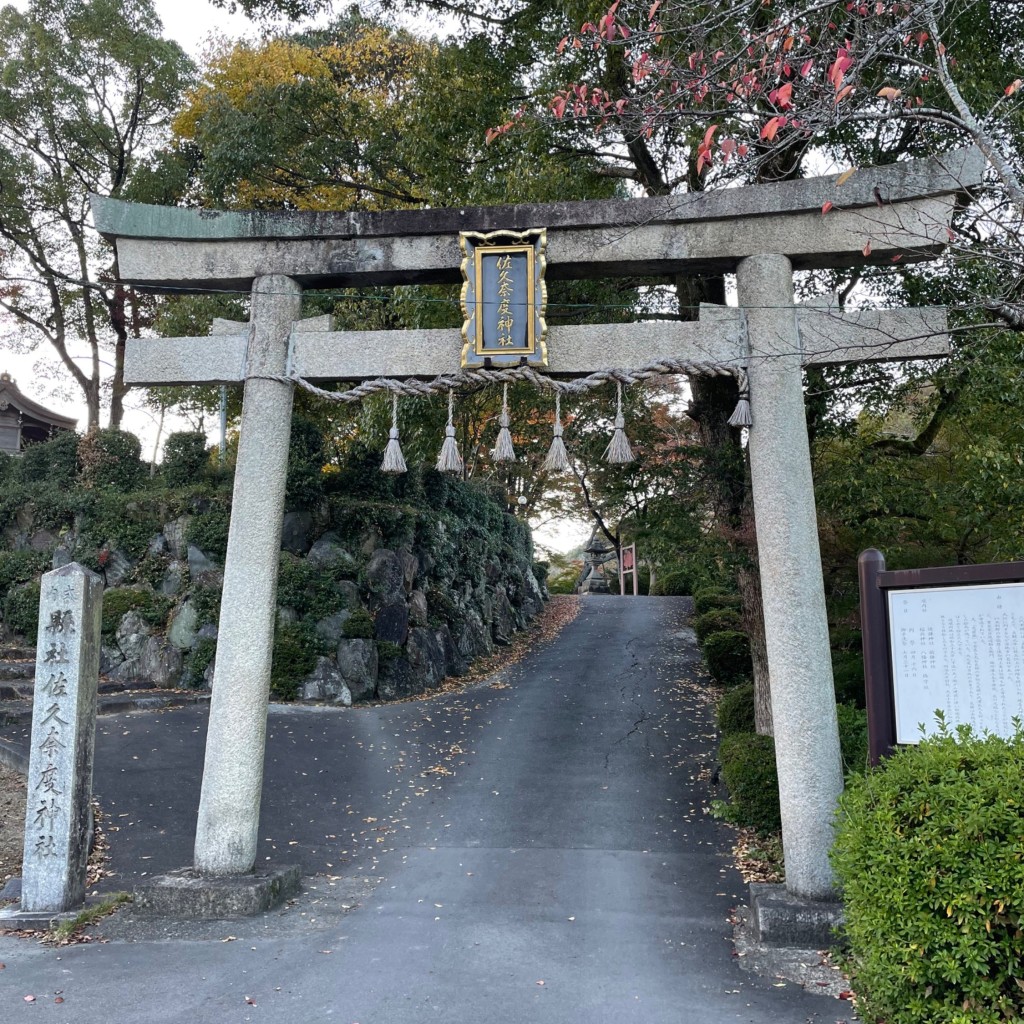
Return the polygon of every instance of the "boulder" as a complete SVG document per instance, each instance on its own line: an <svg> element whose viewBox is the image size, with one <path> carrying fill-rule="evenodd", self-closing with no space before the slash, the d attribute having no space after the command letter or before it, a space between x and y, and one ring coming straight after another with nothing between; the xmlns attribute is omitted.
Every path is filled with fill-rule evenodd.
<svg viewBox="0 0 1024 1024"><path fill-rule="evenodd" d="M52 568L57 569L69 564L75 560L75 549L77 540L77 536L74 531L70 531L61 537L52 557Z"/></svg>
<svg viewBox="0 0 1024 1024"><path fill-rule="evenodd" d="M314 625L314 633L329 644L336 644L344 637L344 624L351 616L351 611L342 610L321 619Z"/></svg>
<svg viewBox="0 0 1024 1024"><path fill-rule="evenodd" d="M28 546L33 551L42 552L46 552L54 550L58 543L58 537L46 529L40 529L32 533L28 539Z"/></svg>
<svg viewBox="0 0 1024 1024"><path fill-rule="evenodd" d="M486 628L480 615L475 610L467 610L455 639L457 648L463 657L469 660L491 652L493 645L490 631Z"/></svg>
<svg viewBox="0 0 1024 1024"><path fill-rule="evenodd" d="M170 523L164 524L163 533L168 549L174 558L180 560L185 559L187 551L186 534L191 521L191 516L184 515Z"/></svg>
<svg viewBox="0 0 1024 1024"><path fill-rule="evenodd" d="M367 532L360 546L361 553L365 556L370 556L382 545L382 537L379 531L376 527L371 527Z"/></svg>
<svg viewBox="0 0 1024 1024"><path fill-rule="evenodd" d="M367 590L372 601L378 606L404 596L404 571L402 563L397 554L389 549L379 548L371 555L364 574Z"/></svg>
<svg viewBox="0 0 1024 1024"><path fill-rule="evenodd" d="M509 643L516 628L516 621L514 611L503 586L495 587L492 610L491 629L494 641L501 646Z"/></svg>
<svg viewBox="0 0 1024 1024"><path fill-rule="evenodd" d="M436 631L436 636L444 654L446 676L461 676L466 672L468 665L466 660L460 651L452 635L448 625L444 625Z"/></svg>
<svg viewBox="0 0 1024 1024"><path fill-rule="evenodd" d="M140 678L160 687L174 687L180 683L184 665L182 652L165 640L157 637L150 637L143 650L138 664Z"/></svg>
<svg viewBox="0 0 1024 1024"><path fill-rule="evenodd" d="M329 531L319 538L309 550L307 557L310 563L327 568L340 568L354 571L356 567L356 562L352 555L347 551L336 534Z"/></svg>
<svg viewBox="0 0 1024 1024"><path fill-rule="evenodd" d="M416 626L426 626L428 621L428 606L426 594L421 590L413 590L409 600L409 610L410 622Z"/></svg>
<svg viewBox="0 0 1024 1024"><path fill-rule="evenodd" d="M198 635L198 614L190 601L185 600L177 609L173 615L167 634L167 639L173 646L182 651L190 649L195 643Z"/></svg>
<svg viewBox="0 0 1024 1024"><path fill-rule="evenodd" d="M376 643L368 639L344 639L339 642L337 650L337 666L343 680L349 689L353 700L358 701L372 698L377 687L378 671L378 655Z"/></svg>
<svg viewBox="0 0 1024 1024"><path fill-rule="evenodd" d="M165 596L173 597L181 593L185 586L187 565L183 562L176 560L169 563L163 577L158 586L159 592Z"/></svg>
<svg viewBox="0 0 1024 1024"><path fill-rule="evenodd" d="M101 551L101 556L105 554L105 559L103 563L103 574L107 587L116 587L123 583L130 573L134 564L123 551L115 548Z"/></svg>
<svg viewBox="0 0 1024 1024"><path fill-rule="evenodd" d="M407 657L400 656L381 661L379 668L377 690L381 700L391 700L418 694L424 692L424 685Z"/></svg>
<svg viewBox="0 0 1024 1024"><path fill-rule="evenodd" d="M103 644L100 650L100 666L99 670L101 675L108 675L124 662L124 656L120 649L115 646Z"/></svg>
<svg viewBox="0 0 1024 1024"><path fill-rule="evenodd" d="M342 580L337 583L337 589L342 599L343 606L351 611L355 611L361 607L361 601L358 588L355 583L349 580Z"/></svg>
<svg viewBox="0 0 1024 1024"><path fill-rule="evenodd" d="M405 590L407 594L412 591L419 568L419 559L407 549L402 548L397 552L403 575L403 579Z"/></svg>
<svg viewBox="0 0 1024 1024"><path fill-rule="evenodd" d="M318 656L316 666L301 684L301 694L303 699L329 701L347 706L351 705L353 697L339 669L331 659Z"/></svg>
<svg viewBox="0 0 1024 1024"><path fill-rule="evenodd" d="M426 689L430 689L439 685L445 678L446 659L444 650L435 632L425 628L414 628L409 631L407 649L409 662Z"/></svg>
<svg viewBox="0 0 1024 1024"><path fill-rule="evenodd" d="M217 566L197 547L191 544L187 546L187 560L189 572L193 580L197 580L205 574L217 571Z"/></svg>
<svg viewBox="0 0 1024 1024"><path fill-rule="evenodd" d="M146 644L152 633L152 629L135 610L130 610L123 616L115 630L115 639L124 661L138 661Z"/></svg>
<svg viewBox="0 0 1024 1024"><path fill-rule="evenodd" d="M409 626L409 610L403 599L390 601L379 608L374 623L374 634L376 639L402 645L406 642Z"/></svg>
<svg viewBox="0 0 1024 1024"><path fill-rule="evenodd" d="M157 557L168 554L169 550L169 546L166 538L163 533L159 533L150 540L147 547L147 555Z"/></svg>
<svg viewBox="0 0 1024 1024"><path fill-rule="evenodd" d="M282 549L301 556L306 554L310 549L310 535L313 523L312 514L307 510L289 512L284 515L282 523L282 530L281 545Z"/></svg>
<svg viewBox="0 0 1024 1024"><path fill-rule="evenodd" d="M207 623L200 628L196 635L196 640L208 639L217 640L218 636L218 626L212 623Z"/></svg>

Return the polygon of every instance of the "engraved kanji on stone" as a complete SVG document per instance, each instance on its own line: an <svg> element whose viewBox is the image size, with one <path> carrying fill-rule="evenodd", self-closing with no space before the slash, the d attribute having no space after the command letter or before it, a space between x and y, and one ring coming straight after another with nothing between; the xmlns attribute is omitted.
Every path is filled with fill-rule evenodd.
<svg viewBox="0 0 1024 1024"><path fill-rule="evenodd" d="M51 611L49 621L45 628L45 632L53 634L57 633L70 635L75 633L75 629L73 612L69 609Z"/></svg>
<svg viewBox="0 0 1024 1024"><path fill-rule="evenodd" d="M34 850L37 855L43 856L58 857L58 852L53 835L43 835L38 837Z"/></svg>
<svg viewBox="0 0 1024 1024"><path fill-rule="evenodd" d="M57 789L57 783L58 769L56 765L50 763L41 771L39 780L35 788L60 796L62 791Z"/></svg>
<svg viewBox="0 0 1024 1024"><path fill-rule="evenodd" d="M41 688L43 692L50 696L67 696L68 692L67 687L67 680L62 670L55 673L51 672L48 678L44 682Z"/></svg>
<svg viewBox="0 0 1024 1024"><path fill-rule="evenodd" d="M38 749L49 757L53 757L58 751L65 749L65 745L60 742L60 733L55 727L51 726L48 734L39 745Z"/></svg>
<svg viewBox="0 0 1024 1024"><path fill-rule="evenodd" d="M48 801L44 799L35 811L35 826L41 828L52 827L56 816L60 813L60 809L56 801L55 797L51 797Z"/></svg>
<svg viewBox="0 0 1024 1024"><path fill-rule="evenodd" d="M61 706L55 701L46 709L46 713L42 720L43 725L53 722L58 725L69 725L68 721L60 717Z"/></svg>
<svg viewBox="0 0 1024 1024"><path fill-rule="evenodd" d="M67 649L65 643L61 642L59 643L51 643L46 649L44 656L44 663L49 664L65 663L67 659Z"/></svg>

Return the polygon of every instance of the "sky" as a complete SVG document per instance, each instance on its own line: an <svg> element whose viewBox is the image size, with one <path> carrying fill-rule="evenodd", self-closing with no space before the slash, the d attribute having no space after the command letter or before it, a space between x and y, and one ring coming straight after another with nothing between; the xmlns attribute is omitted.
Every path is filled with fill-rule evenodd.
<svg viewBox="0 0 1024 1024"><path fill-rule="evenodd" d="M175 40L198 62L211 41L219 37L257 37L261 30L241 14L216 8L206 0L154 0L154 6L164 25L164 36ZM0 371L6 370L14 376L22 392L54 411L78 417L80 429L84 429L87 420L85 403L67 371L44 344L32 352L17 352L7 348L0 351ZM183 420L166 420L160 432L158 416L143 405L143 392L133 391L126 397L123 427L140 437L144 459L155 456L158 437L161 445L170 431L194 428ZM535 540L543 547L559 551L569 550L586 540L590 532L589 524L578 521L561 520L535 524ZM433 18L428 25L412 26L424 28L433 35L444 31L445 26ZM205 423L212 444L216 439L217 423L215 417ZM25 10L28 0L12 0L15 7Z"/></svg>

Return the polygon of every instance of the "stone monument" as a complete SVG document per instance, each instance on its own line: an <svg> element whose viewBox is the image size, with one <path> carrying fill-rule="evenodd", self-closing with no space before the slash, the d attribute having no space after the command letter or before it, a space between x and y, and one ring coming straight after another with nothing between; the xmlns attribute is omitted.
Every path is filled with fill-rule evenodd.
<svg viewBox="0 0 1024 1024"><path fill-rule="evenodd" d="M41 582L39 625L27 792L21 906L5 912L7 926L32 924L45 927L62 914L84 904L87 862L92 830L91 799L99 665L103 583L99 576L75 562L46 573Z"/></svg>

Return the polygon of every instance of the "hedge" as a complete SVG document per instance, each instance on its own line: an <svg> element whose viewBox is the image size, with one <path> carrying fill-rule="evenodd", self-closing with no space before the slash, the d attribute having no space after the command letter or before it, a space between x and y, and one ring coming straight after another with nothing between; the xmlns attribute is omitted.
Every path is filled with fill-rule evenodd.
<svg viewBox="0 0 1024 1024"><path fill-rule="evenodd" d="M744 633L734 630L727 630L707 635L703 645L703 652L708 669L713 678L721 684L727 686L736 685L752 678L753 669L749 641Z"/></svg>
<svg viewBox="0 0 1024 1024"><path fill-rule="evenodd" d="M832 861L843 888L849 968L859 998L858 1013L864 1020L901 1024L993 1024L1024 1019L1024 798L1024 735L1019 731L1009 740L991 736L979 740L965 726L899 750L879 769L850 780L841 802Z"/></svg>

